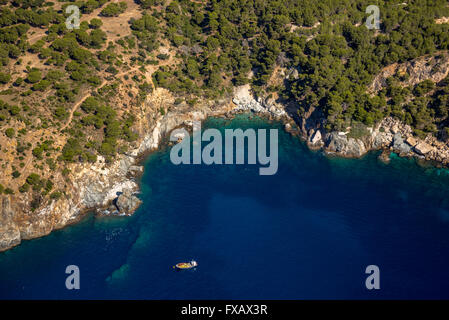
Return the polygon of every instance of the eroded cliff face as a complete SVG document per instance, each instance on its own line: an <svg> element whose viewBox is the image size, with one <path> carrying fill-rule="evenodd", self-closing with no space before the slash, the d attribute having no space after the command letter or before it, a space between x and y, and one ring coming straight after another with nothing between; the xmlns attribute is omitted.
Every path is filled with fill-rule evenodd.
<svg viewBox="0 0 449 320"><path fill-rule="evenodd" d="M20 243L21 240L20 231L17 225L13 219L14 217L14 212L11 210L10 195L0 197L1 204L0 209L0 251L7 249Z"/></svg>
<svg viewBox="0 0 449 320"><path fill-rule="evenodd" d="M425 80L431 80L436 83L444 79L449 73L449 54L446 52L442 52L435 55L421 57L401 64L395 63L382 69L380 73L376 76L371 84L368 88L369 92L373 93L377 92L387 85L386 83L386 79L397 74L401 75L406 74L408 75L407 79L400 83L404 86L415 85Z"/></svg>
<svg viewBox="0 0 449 320"><path fill-rule="evenodd" d="M210 116L217 116L250 110L276 116L286 116L280 105L272 106L260 101L256 101L249 93L249 86L245 86L236 91L236 98L233 103L231 99L224 100L218 103L211 101L203 101L193 108L185 104L179 105L174 104L175 99L167 90L160 88L156 89L154 93L148 97L137 118L139 135L141 137L130 151L125 154L119 154L112 163L105 163L105 159L99 155L96 163L75 163L69 165L70 173L61 183L69 184L71 192L57 200L53 200L34 211L27 211L25 202L30 200L23 195L3 196L0 219L0 252L17 245L23 240L40 237L48 234L52 231L66 226L77 221L82 217L83 213L97 209L101 214L114 214L123 215L132 214L137 208L141 202L134 194L140 190L135 178L144 169L138 165L140 156L159 147L162 139L174 129L181 126L191 127L194 121L201 121ZM160 112L161 104L167 110L164 115Z"/></svg>

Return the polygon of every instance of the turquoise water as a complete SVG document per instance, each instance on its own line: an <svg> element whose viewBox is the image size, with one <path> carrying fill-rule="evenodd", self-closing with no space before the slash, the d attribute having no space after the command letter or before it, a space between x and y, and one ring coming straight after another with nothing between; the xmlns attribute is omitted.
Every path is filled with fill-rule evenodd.
<svg viewBox="0 0 449 320"><path fill-rule="evenodd" d="M202 127L222 128L279 128L279 170L275 176L259 176L259 165L173 165L169 160L169 147L152 154L145 162L145 172L141 180L143 204L133 217L96 217L89 215L80 223L52 233L46 237L24 242L18 247L0 254L0 298L76 298L205 299L223 298L232 299L356 299L449 298L449 174L448 170L418 166L414 160L403 159L393 155L391 163L386 165L377 160L377 153L371 153L361 159L328 158L320 152L311 152L297 139L284 132L280 124L241 116L234 120L210 119ZM80 268L80 290L66 290L65 285L65 267L73 264ZM380 290L365 289L365 267L373 264L380 267ZM172 265L192 258L199 262L199 268L185 272L175 272Z"/></svg>

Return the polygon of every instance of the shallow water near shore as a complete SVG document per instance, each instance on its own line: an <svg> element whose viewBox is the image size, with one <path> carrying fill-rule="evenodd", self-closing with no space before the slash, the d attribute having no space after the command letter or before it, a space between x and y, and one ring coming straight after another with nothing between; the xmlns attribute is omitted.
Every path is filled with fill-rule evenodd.
<svg viewBox="0 0 449 320"><path fill-rule="evenodd" d="M172 165L168 147L152 154L144 161L145 169L141 182L143 204L132 217L96 217L89 215L78 224L54 232L43 238L23 242L20 246L0 254L0 299L87 298L194 299L360 299L449 298L449 170L430 167L420 167L412 160L393 156L389 165L384 164L377 159L378 153L371 153L361 159L328 158L320 152L312 152L298 139L283 131L282 124L242 115L233 120L208 119L202 128L279 128L279 170L274 176L259 176L259 165ZM81 272L80 290L67 290L65 286L65 267L76 264ZM380 290L367 290L365 286L365 267L376 264L380 269ZM194 270L176 272L172 267L175 263L195 258L200 265Z"/></svg>

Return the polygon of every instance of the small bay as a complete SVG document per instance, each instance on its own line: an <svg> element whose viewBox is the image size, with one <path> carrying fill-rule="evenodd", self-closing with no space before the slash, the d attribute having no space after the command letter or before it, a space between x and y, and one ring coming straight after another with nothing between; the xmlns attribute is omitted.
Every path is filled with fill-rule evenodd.
<svg viewBox="0 0 449 320"><path fill-rule="evenodd" d="M268 121L247 115L239 115L233 121L214 117L204 122L203 128L279 129L279 170L274 176L259 176L259 165L173 165L170 160L170 147L166 146L151 154L144 162L145 170L140 182L142 205L132 217L99 217L89 214L78 224L53 232L49 236L24 242L19 246L0 254L0 299L130 299L390 299L449 299L449 169L419 166L414 159L399 158L393 154L389 165L377 160L378 152L372 152L360 159L347 159L325 156L321 151L311 151L297 138L285 132L281 123ZM67 290L65 286L65 267L76 264L80 270L80 290ZM377 265L380 270L380 290L367 290L365 285L367 265ZM194 270L175 272L173 264L191 259L198 260L199 266Z"/></svg>

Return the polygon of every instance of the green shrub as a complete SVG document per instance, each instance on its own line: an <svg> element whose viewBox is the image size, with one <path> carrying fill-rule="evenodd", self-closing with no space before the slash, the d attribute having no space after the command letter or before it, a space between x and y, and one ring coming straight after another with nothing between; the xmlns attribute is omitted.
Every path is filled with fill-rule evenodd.
<svg viewBox="0 0 449 320"><path fill-rule="evenodd" d="M111 143L107 142L103 142L100 147L99 152L103 155L114 155L116 150L115 149L115 148Z"/></svg>
<svg viewBox="0 0 449 320"><path fill-rule="evenodd" d="M94 18L90 21L89 26L89 27L93 29L97 29L101 27L103 23L102 22L100 19Z"/></svg>
<svg viewBox="0 0 449 320"><path fill-rule="evenodd" d="M33 156L34 156L39 159L41 159L44 157L42 156L44 149L41 147L43 146L37 146L39 147L35 147L32 151Z"/></svg>
<svg viewBox="0 0 449 320"><path fill-rule="evenodd" d="M61 120L68 117L68 113L65 109L64 107L60 106L55 109L54 114L57 119Z"/></svg>
<svg viewBox="0 0 449 320"><path fill-rule="evenodd" d="M74 157L77 156L81 155L82 151L82 149L77 139L71 138L66 143L63 148L62 152L62 156L63 160L68 161L74 161Z"/></svg>
<svg viewBox="0 0 449 320"><path fill-rule="evenodd" d="M416 85L413 91L414 95L419 97L422 96L430 91L434 89L435 85L431 80L425 80Z"/></svg>
<svg viewBox="0 0 449 320"><path fill-rule="evenodd" d="M15 135L15 130L13 128L9 128L5 130L5 135L9 138L13 138Z"/></svg>
<svg viewBox="0 0 449 320"><path fill-rule="evenodd" d="M63 194L59 191L56 191L50 194L50 198L55 200L59 199L62 195Z"/></svg>
<svg viewBox="0 0 449 320"><path fill-rule="evenodd" d="M97 155L91 152L86 152L85 154L87 158L87 161L91 163L95 163L97 160Z"/></svg>
<svg viewBox="0 0 449 320"><path fill-rule="evenodd" d="M37 185L40 181L40 177L39 175L35 173L32 173L27 177L26 182L31 185Z"/></svg>
<svg viewBox="0 0 449 320"><path fill-rule="evenodd" d="M81 109L87 113L90 113L98 109L98 108L100 104L98 100L94 97L90 96L91 97L87 97L81 105Z"/></svg>
<svg viewBox="0 0 449 320"><path fill-rule="evenodd" d="M25 183L20 187L19 188L19 192L24 193L28 191L30 187L31 186L27 183Z"/></svg>
<svg viewBox="0 0 449 320"><path fill-rule="evenodd" d="M125 2L122 2L118 3L111 3L106 6L100 13L101 16L108 17L112 17L117 16L125 11L127 7L127 5Z"/></svg>
<svg viewBox="0 0 449 320"><path fill-rule="evenodd" d="M11 78L11 75L9 74L5 74L7 73L0 72L0 83L5 84L9 82Z"/></svg>
<svg viewBox="0 0 449 320"><path fill-rule="evenodd" d="M52 83L48 80L44 80L46 79L42 80L38 83L37 83L32 86L32 90L39 91L45 91L51 84Z"/></svg>
<svg viewBox="0 0 449 320"><path fill-rule="evenodd" d="M159 59L163 60L167 60L170 56L166 54L158 54L156 57Z"/></svg>
<svg viewBox="0 0 449 320"><path fill-rule="evenodd" d="M51 180L47 180L46 185L45 183L44 193L45 195L49 193L52 190L53 186L53 182Z"/></svg>
<svg viewBox="0 0 449 320"><path fill-rule="evenodd" d="M19 86L23 83L24 79L20 77L18 77L14 82L14 86Z"/></svg>
<svg viewBox="0 0 449 320"><path fill-rule="evenodd" d="M18 106L14 105L10 106L8 107L10 108L8 108L11 115L14 116L18 114L19 114L20 110L20 108Z"/></svg>
<svg viewBox="0 0 449 320"><path fill-rule="evenodd" d="M40 81L42 77L42 76L41 72L37 69L33 69L28 73L27 80L30 83L36 83Z"/></svg>

